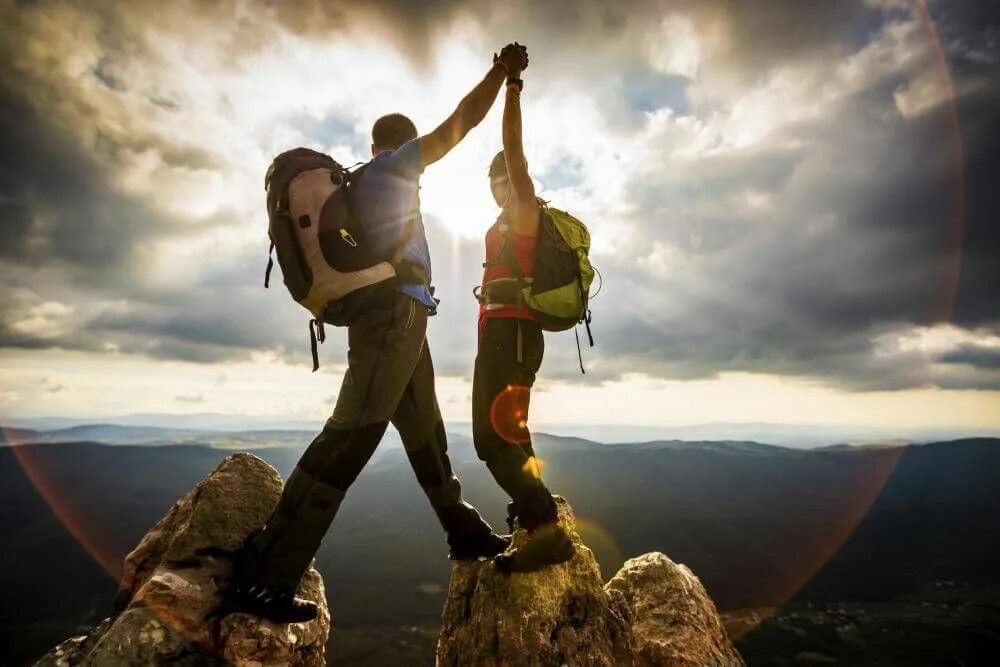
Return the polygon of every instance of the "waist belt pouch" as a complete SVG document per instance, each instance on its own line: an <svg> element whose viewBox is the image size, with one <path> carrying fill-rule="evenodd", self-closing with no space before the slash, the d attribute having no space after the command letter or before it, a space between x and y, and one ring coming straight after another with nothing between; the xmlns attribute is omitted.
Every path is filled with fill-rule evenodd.
<svg viewBox="0 0 1000 667"><path fill-rule="evenodd" d="M487 304L522 305L523 299L521 290L522 286L521 281L515 278L500 278L489 281L485 286L484 293Z"/></svg>

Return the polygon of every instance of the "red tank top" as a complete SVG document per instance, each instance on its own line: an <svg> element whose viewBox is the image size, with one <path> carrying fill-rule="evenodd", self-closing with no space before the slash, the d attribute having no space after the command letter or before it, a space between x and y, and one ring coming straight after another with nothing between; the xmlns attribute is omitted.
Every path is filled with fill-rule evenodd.
<svg viewBox="0 0 1000 667"><path fill-rule="evenodd" d="M506 219L502 215L487 232L485 239L485 257L490 265L485 267L482 285L493 279L514 277L510 266L499 261L506 233L508 243L512 244L513 250L523 277L531 277L533 273L537 237L508 230ZM534 320L534 316L526 306L480 304L479 321L480 328L488 318L520 318Z"/></svg>

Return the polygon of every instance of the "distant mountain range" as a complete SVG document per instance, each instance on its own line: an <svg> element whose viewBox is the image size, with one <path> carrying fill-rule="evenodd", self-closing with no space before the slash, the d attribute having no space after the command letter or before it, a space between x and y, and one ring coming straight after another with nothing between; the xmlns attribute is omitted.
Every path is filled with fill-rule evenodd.
<svg viewBox="0 0 1000 667"><path fill-rule="evenodd" d="M31 444L91 441L106 444L177 444L197 438L214 435L212 431L202 431L186 428L170 428L96 423L44 430L21 428L0 428L0 444Z"/></svg>
<svg viewBox="0 0 1000 667"><path fill-rule="evenodd" d="M291 420L255 415L239 415L215 413L196 413L182 414L160 413L138 413L110 418L82 418L59 416L13 417L0 419L1 422L12 427L25 428L46 431L85 425L112 425L154 428L176 428L178 424L183 424L186 429L202 431L292 430L318 431L322 424L321 420L314 421Z"/></svg>
<svg viewBox="0 0 1000 667"><path fill-rule="evenodd" d="M310 430L268 429L236 431L184 427L138 426L104 423L92 423L44 430L0 426L0 447L13 444L32 445L82 442L109 445L147 446L192 445L231 450L249 450L280 447L305 447L315 436L317 431ZM386 433L384 444L390 447L400 443L397 433L391 429ZM388 448L384 446L377 452L378 456Z"/></svg>
<svg viewBox="0 0 1000 667"><path fill-rule="evenodd" d="M622 443L659 440L703 441L755 441L796 448L809 448L842 444L854 445L880 443L932 442L972 437L1000 436L999 430L966 427L914 428L880 428L865 426L775 424L771 423L720 423L675 426L603 425L576 423L534 425L540 431L610 443ZM255 415L240 415L209 413L181 414L146 414L123 415L112 419L89 419L54 416L24 418L0 417L0 423L12 428L58 435L60 441L70 440L68 429L85 426L106 428L111 426L132 427L139 430L104 436L79 433L78 440L93 439L106 442L108 437L121 438L121 443L128 443L128 437L138 438L130 442L170 442L170 435L155 430L178 432L179 437L212 433L291 432L316 433L322 428L322 421L291 420ZM466 436L471 436L471 425L463 422L448 422L448 430Z"/></svg>
<svg viewBox="0 0 1000 667"><path fill-rule="evenodd" d="M991 528L1000 509L1000 439L972 439L911 446L793 449L745 441L717 442L654 441L612 446L586 439L539 435L535 439L544 477L553 490L569 497L580 517L582 533L608 575L631 555L659 549L692 567L724 611L857 601L866 604L917 598L945 583L970 598L1000 585L1000 534ZM224 433L179 429L125 431L121 425L90 425L70 433L113 439L118 445L44 440L67 436L6 431L12 441L42 437L41 444L0 449L0 647L16 665L108 611L121 558L170 505L228 453L208 444L214 439L251 448L287 476L312 433ZM371 655L368 665L395 664L386 646L434 636L449 572L444 539L397 442L387 441L352 489L317 558L343 643L331 645L332 656ZM449 448L467 495L496 526L503 526L505 499L475 455L470 438L453 433ZM776 645L760 632L747 634L746 646L758 651L749 664L768 664L761 658ZM995 647L998 628L990 626L977 645ZM142 446L121 444L129 434L145 442ZM184 442L184 446L150 444L163 438ZM412 651L430 657L423 643Z"/></svg>

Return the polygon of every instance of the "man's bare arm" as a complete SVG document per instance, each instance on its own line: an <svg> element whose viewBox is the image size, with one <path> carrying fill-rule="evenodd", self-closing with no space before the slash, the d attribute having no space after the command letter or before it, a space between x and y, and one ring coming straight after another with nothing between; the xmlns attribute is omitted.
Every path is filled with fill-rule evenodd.
<svg viewBox="0 0 1000 667"><path fill-rule="evenodd" d="M523 47L513 48L509 45L501 51L499 56L494 55L494 63L481 82L469 93L465 96L451 115L432 132L419 138L421 165L425 167L441 159L465 137L469 131L483 120L494 102L507 74L515 70L519 71L527 65L527 55Z"/></svg>
<svg viewBox="0 0 1000 667"><path fill-rule="evenodd" d="M469 131L483 120L494 102L506 75L504 68L498 64L494 64L480 83L464 97L452 114L432 132L419 138L420 157L423 168L430 165L443 157L465 137Z"/></svg>

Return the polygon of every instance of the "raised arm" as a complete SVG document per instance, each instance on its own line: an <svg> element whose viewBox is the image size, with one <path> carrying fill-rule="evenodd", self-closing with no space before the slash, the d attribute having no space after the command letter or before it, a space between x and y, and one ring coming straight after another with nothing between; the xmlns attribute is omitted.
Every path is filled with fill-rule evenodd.
<svg viewBox="0 0 1000 667"><path fill-rule="evenodd" d="M523 148L522 135L522 121L520 103L520 88L515 84L509 84L507 88L502 124L502 133L503 147L508 175L513 191L513 195L518 203L527 202L536 203L534 186L529 174Z"/></svg>
<svg viewBox="0 0 1000 667"><path fill-rule="evenodd" d="M515 230L523 234L536 235L539 224L538 206L534 185L530 176L523 148L522 133L522 120L520 102L522 84L511 83L507 85L502 124L502 140L513 205L513 221ZM520 78L520 72L511 72L511 78Z"/></svg>
<svg viewBox="0 0 1000 667"><path fill-rule="evenodd" d="M508 73L521 70L528 63L523 48L513 48L509 46L502 50L500 56L494 56L493 65L479 84L463 98L453 113L432 132L419 138L419 145L422 166L426 167L442 158L464 138L472 128L479 124L485 117L495 100L500 88Z"/></svg>

